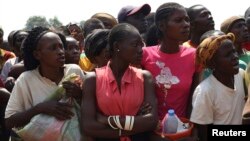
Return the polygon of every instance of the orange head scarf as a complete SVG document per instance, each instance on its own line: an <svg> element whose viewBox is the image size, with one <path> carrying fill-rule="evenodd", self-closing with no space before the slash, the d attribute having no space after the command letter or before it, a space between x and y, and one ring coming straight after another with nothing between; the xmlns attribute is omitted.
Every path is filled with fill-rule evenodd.
<svg viewBox="0 0 250 141"><path fill-rule="evenodd" d="M226 35L214 36L206 38L206 39L201 42L196 51L196 62L204 68L207 68L207 62L209 62L215 53L217 49L221 46L221 44L224 40L228 39L234 42L235 38L233 33L229 33Z"/></svg>

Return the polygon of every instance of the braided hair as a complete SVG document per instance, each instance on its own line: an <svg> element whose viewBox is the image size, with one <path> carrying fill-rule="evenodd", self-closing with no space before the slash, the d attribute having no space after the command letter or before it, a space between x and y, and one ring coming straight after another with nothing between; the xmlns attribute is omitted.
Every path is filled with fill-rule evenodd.
<svg viewBox="0 0 250 141"><path fill-rule="evenodd" d="M173 2L167 2L169 3L165 3L160 6L156 11L155 18L155 22L157 29L157 33L158 39L161 39L163 37L163 33L162 32L160 29L160 22L164 20L164 21L168 22L169 19L172 14L178 9L186 9L183 6L177 3Z"/></svg>
<svg viewBox="0 0 250 141"><path fill-rule="evenodd" d="M66 45L66 41L65 36L61 34L51 30L45 27L39 27L41 26L37 27L36 27L31 30L26 38L23 43L24 62L24 67L25 65L26 70L32 70L38 67L40 64L39 60L38 60L34 57L33 53L37 48L38 43L42 36L49 32L52 32L57 34L62 41L62 42L64 46Z"/></svg>

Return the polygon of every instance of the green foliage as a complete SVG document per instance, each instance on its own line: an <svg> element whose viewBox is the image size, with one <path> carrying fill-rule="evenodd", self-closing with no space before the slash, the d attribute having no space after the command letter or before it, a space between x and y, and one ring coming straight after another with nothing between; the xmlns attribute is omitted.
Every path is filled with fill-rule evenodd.
<svg viewBox="0 0 250 141"><path fill-rule="evenodd" d="M55 28L58 28L62 26L63 24L59 21L57 17L55 16L54 18L50 18L49 21L49 25Z"/></svg>
<svg viewBox="0 0 250 141"><path fill-rule="evenodd" d="M80 27L83 29L85 21L83 20L81 21L80 22Z"/></svg>
<svg viewBox="0 0 250 141"><path fill-rule="evenodd" d="M27 21L25 27L26 30L30 30L35 27L39 26L51 28L49 27L58 28L61 26L62 26L62 24L57 17L51 18L47 21L47 19L43 16L31 16Z"/></svg>
<svg viewBox="0 0 250 141"><path fill-rule="evenodd" d="M41 16L33 16L31 17L27 20L25 29L28 30L30 30L35 27L40 26L45 27L49 27L49 23L47 21L45 17Z"/></svg>

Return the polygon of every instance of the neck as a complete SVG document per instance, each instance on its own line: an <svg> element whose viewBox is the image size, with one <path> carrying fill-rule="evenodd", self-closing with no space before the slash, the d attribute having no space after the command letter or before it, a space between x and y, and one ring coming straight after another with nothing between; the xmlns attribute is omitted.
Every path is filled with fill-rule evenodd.
<svg viewBox="0 0 250 141"><path fill-rule="evenodd" d="M167 40L168 41L164 41L161 43L160 50L165 53L173 54L179 52L179 48L180 50L179 46L179 42L175 41Z"/></svg>
<svg viewBox="0 0 250 141"><path fill-rule="evenodd" d="M196 34L192 34L190 40L191 41L193 45L198 46L200 42L200 38L202 34L197 34L199 33Z"/></svg>
<svg viewBox="0 0 250 141"><path fill-rule="evenodd" d="M124 61L116 59L115 60L114 58L110 60L110 67L116 79L122 78L122 77L129 65L130 64L125 64Z"/></svg>
<svg viewBox="0 0 250 141"><path fill-rule="evenodd" d="M64 75L64 67L56 68L56 69L51 67L45 66L47 67L40 66L39 69L40 74L44 77L48 78L49 79L57 84L60 82Z"/></svg>
<svg viewBox="0 0 250 141"><path fill-rule="evenodd" d="M236 43L234 44L236 49L239 56L243 54L244 54L244 52L242 48L241 44L238 44Z"/></svg>
<svg viewBox="0 0 250 141"><path fill-rule="evenodd" d="M226 86L230 88L234 89L234 75L230 75L222 74L218 72L214 71L213 74L218 81L219 81Z"/></svg>

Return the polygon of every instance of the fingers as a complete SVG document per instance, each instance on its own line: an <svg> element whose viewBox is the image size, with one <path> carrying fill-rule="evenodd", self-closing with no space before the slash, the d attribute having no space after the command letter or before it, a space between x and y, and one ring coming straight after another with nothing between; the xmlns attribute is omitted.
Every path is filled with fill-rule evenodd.
<svg viewBox="0 0 250 141"><path fill-rule="evenodd" d="M42 108L43 113L42 111L42 113L50 115L55 117L60 120L64 120L72 118L74 115L74 113L70 110L74 107L73 106L67 103L63 103L55 101L47 101L49 102L45 102L39 107Z"/></svg>
<svg viewBox="0 0 250 141"><path fill-rule="evenodd" d="M58 102L56 108L56 110L54 112L55 115L54 115L57 119L62 120L64 120L72 118L74 115L74 113L70 110L72 109L72 105L68 104L69 103L64 103Z"/></svg>
<svg viewBox="0 0 250 141"><path fill-rule="evenodd" d="M62 83L64 88L67 89L71 89L75 88L76 85L75 84L68 81L66 82L64 82Z"/></svg>
<svg viewBox="0 0 250 141"><path fill-rule="evenodd" d="M80 86L79 86L76 84L69 82L65 82L64 81L63 86L66 90L66 94L67 96L76 98L81 96L81 91L82 91Z"/></svg>
<svg viewBox="0 0 250 141"><path fill-rule="evenodd" d="M145 103L141 106L140 110L140 114L142 114L142 115L150 113L152 109L152 107L149 103Z"/></svg>

